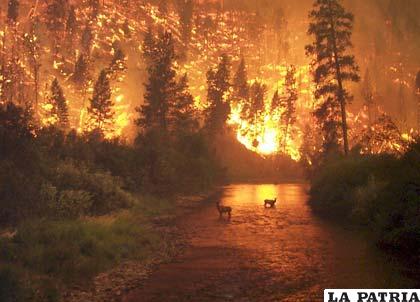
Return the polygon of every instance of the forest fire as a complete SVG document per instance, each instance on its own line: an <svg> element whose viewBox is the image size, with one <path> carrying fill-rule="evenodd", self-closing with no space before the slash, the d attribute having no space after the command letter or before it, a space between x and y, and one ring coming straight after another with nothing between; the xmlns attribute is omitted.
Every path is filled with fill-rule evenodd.
<svg viewBox="0 0 420 302"><path fill-rule="evenodd" d="M225 12L201 11L197 10L195 21L190 23L189 48L187 52L181 53L175 67L180 74L187 73L189 80L189 85L197 110L202 111L207 107L206 76L207 70L216 64L220 54L229 54L232 74L242 59L246 61L249 88L255 83L264 84L263 106L257 116L251 119L243 117L244 104L240 102L231 102L231 113L227 122L235 131L238 140L250 150L266 156L282 153L286 154L296 161L300 160L305 126L311 121L313 112L317 102L314 97L315 85L312 81L312 71L307 59L291 59L290 51L295 51L296 46L288 44L290 38L276 32L271 27L266 25L259 27L256 15L231 11ZM48 100L48 87L55 75L63 85L70 113L69 118L70 127L75 128L81 133L92 129L89 123L88 103L94 90L95 76L99 71L96 67L82 75L82 82L77 83L73 81L75 71L72 66L76 66L82 55L88 51L90 59L99 62L115 60L110 78L113 120L104 130L106 138L125 137L132 141L136 107L144 87L132 78L137 73L136 68L144 69L142 55L142 41L134 37L143 36L151 27L172 32L181 50L185 46L182 16L175 10L167 9L147 3L122 9L106 5L91 19L97 8L90 7L88 2L82 1L82 6L74 12L82 28L64 34L64 40L55 45L40 42L35 29L29 42L38 53L41 49L52 57L51 73L46 72L38 75L31 73L31 56L26 60L19 60L16 69L25 70L26 78L23 82L37 82L35 89L40 96L38 113L44 126L55 124L57 120L51 113L51 104ZM276 91L281 99L287 98L286 79L289 59L295 62L295 75L297 98L294 104L294 122L286 126L283 118L285 108L273 109L271 102ZM349 124L355 125L353 137L368 126L367 118L360 118L363 108L349 114ZM41 15L37 16L36 12L42 10L43 4L38 3L32 18L15 24L16 30L22 30L29 26L35 28L36 22L44 21ZM393 83L410 90L410 83L405 79L395 76ZM2 33L2 48L8 48L13 46L3 38L12 32L12 26ZM80 45L76 48L65 50L65 40L74 41L81 39ZM297 29L291 30L297 44L306 42ZM41 64L44 70L48 70L48 60L40 63L40 56L32 51L36 64ZM288 22L280 15L276 24L285 30ZM262 37L261 41L254 41L248 37L254 34L251 30L256 30ZM267 40L279 41L279 49L267 47ZM401 66L390 66L391 74L399 75ZM410 141L408 133L397 138L403 142ZM382 148L366 148L374 152L381 152ZM396 146L401 144L395 141L387 143ZM15 80L6 78L5 84L10 83ZM279 63L279 56L282 52L283 58ZM62 47L62 55L56 52ZM353 145L360 143L354 139ZM127 60L131 63L126 67ZM244 23L239 20L249 20Z"/></svg>
<svg viewBox="0 0 420 302"><path fill-rule="evenodd" d="M420 272L420 0L0 0L0 301L102 302L107 301L321 301L328 288L370 287L395 298L399 290L386 291L381 287L405 288L418 286ZM329 291L329 300L345 298L348 292ZM357 290L359 295L369 300L369 291Z"/></svg>

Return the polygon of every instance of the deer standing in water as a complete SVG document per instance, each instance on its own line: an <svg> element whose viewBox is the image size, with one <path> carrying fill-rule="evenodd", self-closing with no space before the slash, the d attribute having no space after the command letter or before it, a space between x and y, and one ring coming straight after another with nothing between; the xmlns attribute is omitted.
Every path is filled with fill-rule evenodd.
<svg viewBox="0 0 420 302"><path fill-rule="evenodd" d="M231 216L232 208L227 206L221 206L219 201L218 203L217 201L216 206L219 213L220 218L225 213L227 213L230 220Z"/></svg>
<svg viewBox="0 0 420 302"><path fill-rule="evenodd" d="M270 207L274 207L277 200L277 198L276 198L272 200L268 199L264 200L264 207L267 207L268 204Z"/></svg>

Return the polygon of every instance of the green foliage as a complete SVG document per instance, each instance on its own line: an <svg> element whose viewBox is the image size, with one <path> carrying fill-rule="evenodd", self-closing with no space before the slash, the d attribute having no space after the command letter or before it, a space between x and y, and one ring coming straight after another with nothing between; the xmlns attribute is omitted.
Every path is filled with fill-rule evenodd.
<svg viewBox="0 0 420 302"><path fill-rule="evenodd" d="M315 211L327 217L334 218L340 221L351 221L357 224L366 225L376 234L378 242L383 246L400 252L417 255L420 250L420 215L420 172L418 168L420 164L420 142L412 145L409 151L400 159L390 156L353 156L346 158L337 158L327 160L314 177L310 194L310 203Z"/></svg>
<svg viewBox="0 0 420 302"><path fill-rule="evenodd" d="M91 194L85 191L81 190L63 190L56 197L55 201L52 205L52 211L56 217L63 218L78 218L87 213L92 206L92 198Z"/></svg>
<svg viewBox="0 0 420 302"><path fill-rule="evenodd" d="M71 221L44 221L28 222L20 226L16 236L9 240L3 240L0 250L0 254L3 260L20 266L29 271L55 278L62 282L71 283L83 283L102 271L126 259L143 259L156 252L159 244L159 238L150 230L146 230L133 218L121 218L108 225L93 222Z"/></svg>
<svg viewBox="0 0 420 302"><path fill-rule="evenodd" d="M81 166L77 166L70 162L62 162L57 166L53 180L54 185L61 190L56 199L57 204L55 208L60 209L63 207L69 209L73 207L72 212L82 214L86 208L89 213L94 215L105 214L117 209L130 207L133 203L133 199L130 194L122 189L123 183L119 178L112 177L110 173L97 171L92 173L88 168Z"/></svg>
<svg viewBox="0 0 420 302"><path fill-rule="evenodd" d="M311 194L311 204L315 210L327 215L331 215L337 217L338 219L349 218L354 205L354 192L366 186L373 177L375 180L386 181L382 178L396 167L396 160L389 156L353 156L348 158L340 158L328 159L324 165L318 169L320 169L312 181Z"/></svg>

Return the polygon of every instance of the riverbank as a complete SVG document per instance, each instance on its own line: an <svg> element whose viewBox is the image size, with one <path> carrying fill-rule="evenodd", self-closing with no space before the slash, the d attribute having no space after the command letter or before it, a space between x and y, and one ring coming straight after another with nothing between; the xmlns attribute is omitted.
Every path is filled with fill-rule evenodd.
<svg viewBox="0 0 420 302"><path fill-rule="evenodd" d="M378 246L414 264L418 267L420 262L420 143L412 145L405 155L399 157L388 155L372 155L368 156L352 155L346 158L337 158L328 160L318 169L316 175L312 178L309 203L314 211L325 218L334 220L340 224L352 224L358 226L371 233Z"/></svg>
<svg viewBox="0 0 420 302"><path fill-rule="evenodd" d="M1 301L64 301L68 302L91 301L116 301L120 295L141 283L158 264L172 259L184 247L184 240L177 228L176 220L195 209L220 190L213 190L197 195L180 197L172 200L138 197L134 207L105 216L85 218L69 221L33 221L18 227L16 232L8 232L9 236L3 236L0 240L0 275Z"/></svg>

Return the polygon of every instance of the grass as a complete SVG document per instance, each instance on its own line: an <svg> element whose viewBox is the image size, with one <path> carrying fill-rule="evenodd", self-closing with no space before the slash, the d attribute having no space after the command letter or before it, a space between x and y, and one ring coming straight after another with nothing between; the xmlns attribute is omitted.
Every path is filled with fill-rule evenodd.
<svg viewBox="0 0 420 302"><path fill-rule="evenodd" d="M17 233L13 238L0 238L0 301L36 301L33 297L34 292L41 291L42 301L57 301L59 289L71 285L86 285L99 273L109 270L125 260L147 261L156 255L166 243L159 233L149 224L150 218L169 213L174 207L172 201L148 197L143 197L131 210L124 210L118 213L103 217L87 218L74 220L33 220L19 225Z"/></svg>

